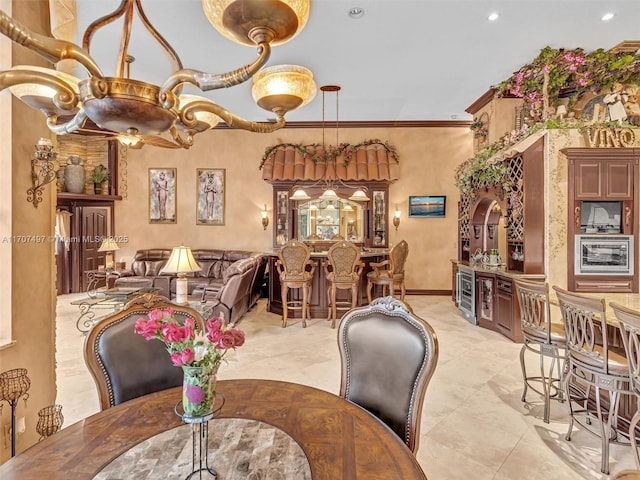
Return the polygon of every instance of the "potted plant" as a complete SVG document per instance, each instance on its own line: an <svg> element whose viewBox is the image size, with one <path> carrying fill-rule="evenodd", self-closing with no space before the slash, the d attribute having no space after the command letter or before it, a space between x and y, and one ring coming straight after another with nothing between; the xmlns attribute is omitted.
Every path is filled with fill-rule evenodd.
<svg viewBox="0 0 640 480"><path fill-rule="evenodd" d="M104 193L102 187L103 182L108 181L108 172L104 165L100 164L93 168L89 178L94 185L94 193L99 194Z"/></svg>

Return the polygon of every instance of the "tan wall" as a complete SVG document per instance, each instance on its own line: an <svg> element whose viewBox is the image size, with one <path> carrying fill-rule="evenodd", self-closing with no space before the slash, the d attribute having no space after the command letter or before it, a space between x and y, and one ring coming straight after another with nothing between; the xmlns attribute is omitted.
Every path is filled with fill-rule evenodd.
<svg viewBox="0 0 640 480"><path fill-rule="evenodd" d="M189 150L170 150L146 146L139 150L130 149L126 158L126 171L126 199L115 203L115 236L128 238L115 257L126 259L128 266L136 249L159 247L169 248L183 243L193 248L236 248L266 251L272 249L272 222L265 232L261 226L260 211L266 203L272 217L272 186L263 180L259 166L266 147L281 143L320 143L322 138L322 129L286 129L270 134L258 134L234 130L215 130L196 136L194 146ZM397 203L403 215L397 233L391 224L389 240L393 244L403 239L409 243L410 252L407 273L407 288L422 290L451 290L451 259L457 256L457 205L459 194L453 182L455 167L472 155L472 135L467 127L433 128L342 128L339 133L339 141L354 143L376 138L385 141L396 147L400 157L400 180L391 186L389 212L392 216ZM196 168L224 168L226 172L226 224L222 226L196 226ZM148 221L148 168L177 167L177 224L150 225ZM423 219L407 218L408 195L447 195L447 210L445 219ZM335 139L333 129L325 133Z"/></svg>
<svg viewBox="0 0 640 480"><path fill-rule="evenodd" d="M49 136L42 114L13 99L11 117L3 111L3 122L8 119L12 125L12 138L3 137L2 141L11 141L12 183L12 213L11 226L2 221L0 235L3 239L9 236L45 236L45 241L38 243L32 240L22 242L0 241L0 249L11 249L12 264L11 275L12 288L10 297L13 345L0 350L0 372L16 368L27 368L31 383L27 405L21 399L16 408L16 417L26 417L26 433L16 436L16 451L20 452L37 441L39 436L35 431L38 410L55 402L55 304L53 243L46 240L53 232L53 219L55 183L46 188L43 202L36 208L26 200L26 192L30 184L30 161L38 138ZM45 0L36 2L13 1L13 14L18 20L34 26L33 18L41 18L39 30L45 31L48 20L48 4ZM13 64L44 64L44 62L21 47L13 45ZM0 419L3 434L5 425L10 424L10 409L5 402ZM0 452L0 459L5 462L10 456L10 448L4 448L4 440ZM3 290L2 302L8 304L9 300ZM11 95L7 90L0 95ZM9 274L3 270L3 275Z"/></svg>

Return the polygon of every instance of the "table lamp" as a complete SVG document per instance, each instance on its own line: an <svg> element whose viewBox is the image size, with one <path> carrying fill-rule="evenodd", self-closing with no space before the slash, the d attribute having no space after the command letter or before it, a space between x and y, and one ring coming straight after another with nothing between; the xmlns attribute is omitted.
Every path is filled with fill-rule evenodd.
<svg viewBox="0 0 640 480"><path fill-rule="evenodd" d="M201 271L201 268L195 260L189 247L181 246L173 248L171 254L167 263L160 273L177 274L176 287L176 294L175 303L183 305L188 304L188 284L186 274L194 272Z"/></svg>
<svg viewBox="0 0 640 480"><path fill-rule="evenodd" d="M105 270L108 271L113 270L114 266L114 256L113 252L120 249L119 247L112 237L105 237L97 251L100 252L106 252L105 263Z"/></svg>

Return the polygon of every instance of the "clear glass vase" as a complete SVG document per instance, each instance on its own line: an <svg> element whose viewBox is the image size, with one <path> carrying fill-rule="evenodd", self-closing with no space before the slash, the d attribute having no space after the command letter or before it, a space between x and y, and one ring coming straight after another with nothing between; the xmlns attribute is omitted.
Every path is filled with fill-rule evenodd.
<svg viewBox="0 0 640 480"><path fill-rule="evenodd" d="M219 363L214 365L205 367L183 366L183 387L182 404L185 417L202 417L212 414L215 401L215 397L216 375L219 367Z"/></svg>

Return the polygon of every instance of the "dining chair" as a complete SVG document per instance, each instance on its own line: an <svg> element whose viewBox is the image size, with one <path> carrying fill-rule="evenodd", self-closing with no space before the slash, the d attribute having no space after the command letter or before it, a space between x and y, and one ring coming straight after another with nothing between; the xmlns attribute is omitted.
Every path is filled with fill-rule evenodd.
<svg viewBox="0 0 640 480"><path fill-rule="evenodd" d="M328 319L332 319L331 328L335 328L337 314L337 310L349 310L356 306L358 299L358 293L361 275L364 268L364 264L360 259L360 250L354 243L343 240L333 244L329 249L327 253L327 259L322 263L325 271L325 277L328 283L327 294L329 309L329 314ZM349 300L337 300L337 289L350 291Z"/></svg>
<svg viewBox="0 0 640 480"><path fill-rule="evenodd" d="M196 330L204 331L204 321L197 311L187 306L173 304L164 296L146 296L128 303L123 310L99 320L87 334L84 344L84 359L97 387L101 411L134 398L168 388L182 385L183 378L182 369L173 365L163 342L157 341L148 341L141 335L134 332L135 322L141 317L147 317L153 309L173 308L176 320L183 321L190 317L194 319Z"/></svg>
<svg viewBox="0 0 640 480"><path fill-rule="evenodd" d="M520 309L520 318L523 337L523 345L520 352L520 359L524 388L521 400L525 403L528 387L544 397L544 406L543 419L545 423L549 423L551 398L564 402L563 387L563 381L566 364L566 339L564 325L551 321L549 294L549 284L544 282L534 282L516 278L514 282ZM527 376L525 357L526 351L532 352L539 357L540 375ZM542 385L542 391L537 387L538 381ZM554 368L557 368L557 376L554 377Z"/></svg>
<svg viewBox="0 0 640 480"><path fill-rule="evenodd" d="M438 356L438 341L435 331L427 322L411 312L403 302L390 296L375 299L370 305L351 309L341 320L338 333L338 343L341 360L341 376L340 395L370 412L393 430L415 454L418 448L421 415L427 387L436 367Z"/></svg>
<svg viewBox="0 0 640 480"><path fill-rule="evenodd" d="M609 474L609 447L612 442L619 443L618 434L618 409L621 394L632 395L629 379L629 366L623 351L614 348L609 342L609 335L606 317L606 304L604 299L598 299L569 292L557 286L553 286L557 296L565 326L568 369L564 381L564 390L569 405L570 419L566 439L570 440L574 422L580 425L589 432L599 436L601 440L601 473ZM602 389L608 393L608 406L602 403ZM595 413L599 430L589 428ZM591 405L590 393L593 388L595 405ZM580 404L580 409L573 409L573 402ZM584 413L584 418L579 415Z"/></svg>
<svg viewBox="0 0 640 480"><path fill-rule="evenodd" d="M372 297L372 289L374 285L382 286L382 296L386 296L386 288L389 287L389 295L393 297L397 286L401 292L400 299L404 301L406 291L405 286L405 274L404 267L409 251L407 242L403 240L394 245L390 251L387 259L381 262L373 263L369 263L373 270L367 274L367 297L370 304Z"/></svg>
<svg viewBox="0 0 640 480"><path fill-rule="evenodd" d="M635 395L636 399L636 410L630 422L629 429L630 442L634 455L636 466L640 471L640 457L636 442L636 428L640 419L640 411L637 406L640 405L640 312L628 308L611 301L610 306L619 322L619 326L622 336L629 368L629 379L631 388Z"/></svg>
<svg viewBox="0 0 640 480"><path fill-rule="evenodd" d="M311 294L311 288L316 265L314 261L310 259L311 252L305 243L295 240L291 240L278 251L278 259L275 264L278 274L281 287L281 298L283 310L282 326L283 328L287 326L289 310L301 310L302 326L307 327L306 319L310 317L309 301ZM301 301L290 297L289 293L291 289L297 289L302 291Z"/></svg>

